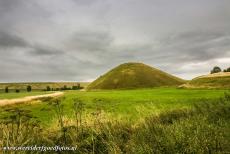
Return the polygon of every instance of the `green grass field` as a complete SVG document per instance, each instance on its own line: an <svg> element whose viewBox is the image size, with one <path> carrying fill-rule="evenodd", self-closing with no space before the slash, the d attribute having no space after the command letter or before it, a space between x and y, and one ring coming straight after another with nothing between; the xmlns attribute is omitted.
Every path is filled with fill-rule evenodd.
<svg viewBox="0 0 230 154"><path fill-rule="evenodd" d="M127 90L119 90L97 91L66 91L63 100L62 98L63 111L65 116L69 117L73 116L73 105L76 99L81 101L84 105L84 114L89 115L94 112L101 111L108 117L116 120L124 120L132 122L142 119L149 115L162 113L162 111L169 110L177 109L190 108L196 103L201 102L205 100L213 100L218 98L223 97L225 90L191 90L187 89L165 88L157 88L153 89ZM33 104L23 104L11 106L4 107L0 109L1 113L2 113L0 117L7 116L9 113L5 111L13 108L18 108L29 111L31 115L35 117L43 123L47 125L51 123L54 118L55 120L55 113L54 106L50 104L50 100L46 102L44 102ZM23 96L23 92L22 94L9 94L9 96L5 95L7 97L11 97ZM0 95L2 99L4 95ZM32 95L34 93L28 93Z"/></svg>
<svg viewBox="0 0 230 154"><path fill-rule="evenodd" d="M65 91L64 97L57 99L44 99L38 102L8 106L4 106L0 108L0 135L2 138L2 143L0 140L0 146L15 145L44 145L49 146L64 145L77 147L77 153L97 153L101 154L108 153L202 153L226 153L230 152L230 103L230 95L228 90L210 90L163 88L156 88L154 89L124 90L92 91ZM67 151L63 153L76 153ZM83 108L78 104L83 103Z"/></svg>

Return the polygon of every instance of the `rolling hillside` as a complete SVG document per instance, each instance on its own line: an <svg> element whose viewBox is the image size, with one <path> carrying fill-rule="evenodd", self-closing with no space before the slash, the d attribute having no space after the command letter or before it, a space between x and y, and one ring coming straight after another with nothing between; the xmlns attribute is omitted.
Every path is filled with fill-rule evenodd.
<svg viewBox="0 0 230 154"><path fill-rule="evenodd" d="M123 89L142 88L158 87L165 86L176 86L184 83L185 81L177 77L171 75L162 71L142 63L124 63L113 69L107 73L97 79L88 86L87 89L91 90L92 89Z"/></svg>
<svg viewBox="0 0 230 154"><path fill-rule="evenodd" d="M185 84L181 87L190 88L219 88L230 89L230 72L221 72L219 73L210 74L206 75L200 76L196 78L195 78L186 84Z"/></svg>

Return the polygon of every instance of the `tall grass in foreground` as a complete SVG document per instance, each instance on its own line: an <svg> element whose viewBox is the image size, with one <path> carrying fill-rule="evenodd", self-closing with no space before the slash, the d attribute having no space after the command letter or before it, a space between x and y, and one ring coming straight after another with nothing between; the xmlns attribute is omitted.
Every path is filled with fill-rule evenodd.
<svg viewBox="0 0 230 154"><path fill-rule="evenodd" d="M29 115L19 111L14 113L16 114L0 124L0 146L14 146L41 145L52 146L56 145L77 146L77 151L71 153L142 153L226 153L230 153L230 94L225 94L225 97L214 101L205 101L194 106L194 108L190 110L181 109L162 112L161 114L148 117L142 122L138 124L133 124L123 121L112 121L102 122L99 116L100 112L95 112L92 125L85 124L82 120L83 103L78 100L74 100L75 102L73 108L75 115L75 122L70 125L65 124L60 100L55 101L57 115L59 123L59 127L52 129L41 128L41 126L29 120ZM67 154L72 152L70 151L66 151Z"/></svg>

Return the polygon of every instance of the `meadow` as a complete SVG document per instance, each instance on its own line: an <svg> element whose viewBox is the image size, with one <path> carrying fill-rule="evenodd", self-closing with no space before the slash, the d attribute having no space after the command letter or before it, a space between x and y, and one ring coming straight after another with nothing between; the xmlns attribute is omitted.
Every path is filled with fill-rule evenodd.
<svg viewBox="0 0 230 154"><path fill-rule="evenodd" d="M79 102L83 103L84 109L83 116L86 118L95 112L102 112L107 118L111 119L120 120L124 120L132 122L137 120L141 120L147 116L154 114L158 114L163 111L177 109L190 108L196 103L202 102L206 100L212 100L217 99L224 96L224 92L228 90L192 90L188 89L166 88L155 88L153 89L125 90L115 90L93 91L65 91L64 95L61 99L61 104L63 107L63 113L66 118L72 118L74 114L74 110L73 109L74 103ZM55 114L55 107L52 102L52 98L40 101L36 101L33 105L29 104L22 104L10 106L5 106L0 109L1 113L0 117L6 117L12 112L8 112L9 109L18 109L27 111L44 125L50 125L56 119ZM40 94L40 92L35 92L33 93L24 93L0 94L1 98L6 97L11 98L19 96L21 97L24 95Z"/></svg>
<svg viewBox="0 0 230 154"><path fill-rule="evenodd" d="M230 151L230 95L228 90L217 90L165 88L154 88L152 89L124 90L83 91L65 91L64 97L58 98L48 98L26 104L21 104L1 107L0 112L0 117L1 121L0 128L0 136L2 139L0 142L0 147L7 145L15 146L20 145L45 145L49 146L60 145L72 146L77 147L77 151L66 151L66 153L225 153Z"/></svg>

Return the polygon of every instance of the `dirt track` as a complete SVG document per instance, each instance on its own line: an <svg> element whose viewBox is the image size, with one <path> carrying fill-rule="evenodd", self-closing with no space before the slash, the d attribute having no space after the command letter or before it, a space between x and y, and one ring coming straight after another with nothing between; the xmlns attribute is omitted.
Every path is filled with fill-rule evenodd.
<svg viewBox="0 0 230 154"><path fill-rule="evenodd" d="M11 99L4 99L0 100L0 106L15 104L23 103L28 102L35 100L37 100L43 98L52 97L56 97L60 96L64 94L63 92L55 92L55 93L40 95L33 96L29 96L21 98Z"/></svg>

